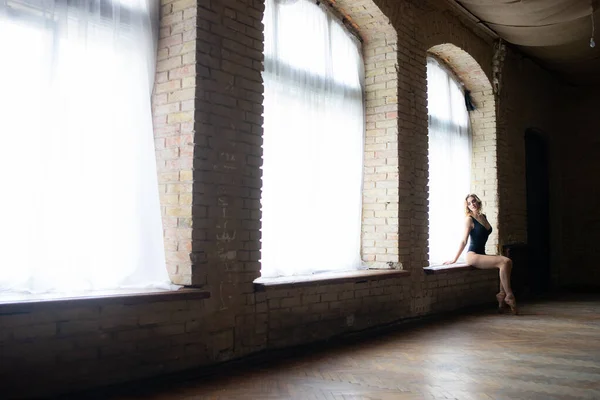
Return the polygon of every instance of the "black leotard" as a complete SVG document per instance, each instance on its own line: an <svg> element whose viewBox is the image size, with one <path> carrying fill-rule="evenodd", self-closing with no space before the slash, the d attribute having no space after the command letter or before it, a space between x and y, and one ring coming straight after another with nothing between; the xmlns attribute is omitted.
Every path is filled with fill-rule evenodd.
<svg viewBox="0 0 600 400"><path fill-rule="evenodd" d="M485 255L485 246L488 238L492 231L492 227L488 230L476 219L471 216L474 222L474 226L471 230L469 234L470 239L470 243L468 251L472 251L478 254Z"/></svg>

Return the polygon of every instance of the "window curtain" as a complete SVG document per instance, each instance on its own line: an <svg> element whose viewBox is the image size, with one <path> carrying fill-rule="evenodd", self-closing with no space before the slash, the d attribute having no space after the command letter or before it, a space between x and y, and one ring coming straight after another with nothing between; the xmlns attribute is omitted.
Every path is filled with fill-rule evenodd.
<svg viewBox="0 0 600 400"><path fill-rule="evenodd" d="M151 95L154 73L158 0L0 0L0 53L3 57L0 67L0 180L2 187L0 202L0 291L42 292L66 292L126 288L171 288L165 264L151 115Z"/></svg>
<svg viewBox="0 0 600 400"><path fill-rule="evenodd" d="M309 274L321 271L349 270L361 267L360 248L364 123L363 90L362 85L364 72L360 44L337 20L315 3L303 0L267 0L264 21L265 28L264 117L262 212L262 277L270 277Z"/></svg>
<svg viewBox="0 0 600 400"><path fill-rule="evenodd" d="M439 264L455 256L459 239L463 233L465 213L464 198L469 193L471 164L471 142L469 116L466 107L463 89L451 73L434 58L427 58L427 86L429 133L429 146L428 150L429 164L429 260L432 265ZM464 252L460 259L464 260Z"/></svg>

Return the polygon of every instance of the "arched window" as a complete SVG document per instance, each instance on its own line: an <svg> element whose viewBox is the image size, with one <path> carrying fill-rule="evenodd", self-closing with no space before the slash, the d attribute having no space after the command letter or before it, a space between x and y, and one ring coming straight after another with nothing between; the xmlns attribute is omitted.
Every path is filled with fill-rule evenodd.
<svg viewBox="0 0 600 400"><path fill-rule="evenodd" d="M93 7L91 2L9 0L0 2L0 51L5 57L0 64L0 141L0 179L7 191L0 198L0 291L65 292L142 287L170 287L165 263L153 137L150 95L153 83L155 56L151 27L152 2L144 0L127 0L100 2Z"/></svg>
<svg viewBox="0 0 600 400"><path fill-rule="evenodd" d="M431 265L439 264L455 255L458 241L463 232L465 214L464 199L469 192L470 186L471 156L471 138L468 112L466 108L463 88L451 72L430 56L427 61L427 96L428 100L429 142L428 152L429 162L429 261Z"/></svg>
<svg viewBox="0 0 600 400"><path fill-rule="evenodd" d="M314 3L304 0L267 0L264 21L265 28L264 115L262 214L262 277L308 274L319 271L356 269L360 264L361 189L362 181L364 128L363 83L363 63L359 41L345 30L343 25L325 10Z"/></svg>

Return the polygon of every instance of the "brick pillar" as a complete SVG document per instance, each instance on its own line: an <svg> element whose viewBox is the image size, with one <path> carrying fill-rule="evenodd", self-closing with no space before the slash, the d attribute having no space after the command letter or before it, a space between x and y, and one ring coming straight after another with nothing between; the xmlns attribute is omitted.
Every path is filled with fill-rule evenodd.
<svg viewBox="0 0 600 400"><path fill-rule="evenodd" d="M260 193L261 188L263 87L261 74L263 57L262 2L213 0L199 4L197 38L197 97L195 106L196 135L194 160L193 233L193 257L192 274L195 283L205 285L220 293L214 296L222 303L218 307L227 307L230 302L253 290L252 281L260 275Z"/></svg>
<svg viewBox="0 0 600 400"><path fill-rule="evenodd" d="M487 242L486 249L486 254L501 254L498 244L498 216L498 179L497 156L496 111L494 96L491 88L483 89L471 93L474 102L477 106L477 110L470 112L470 116L472 131L472 178L471 191L479 195L483 202L483 211L495 228Z"/></svg>
<svg viewBox="0 0 600 400"><path fill-rule="evenodd" d="M194 106L196 86L196 73L195 56L196 4L195 0L161 0L161 18L155 88L152 100L153 104L154 130L161 208L163 223L167 267L171 279L174 283L188 285L193 284L190 256L192 245L192 209L194 130Z"/></svg>
<svg viewBox="0 0 600 400"><path fill-rule="evenodd" d="M398 224L399 202L398 196L399 184L398 132L398 67L397 34L389 19L372 0L353 1L341 0L334 4L359 32L363 41L363 51L365 70L366 133L365 140L363 191L362 246L361 252L363 261L371 267L382 268L398 267L399 257Z"/></svg>
<svg viewBox="0 0 600 400"><path fill-rule="evenodd" d="M366 123L363 198L362 253L363 260L373 267L383 267L398 266L398 185L399 176L398 155L398 88L396 39L394 35L384 34L365 43L363 47L365 67Z"/></svg>

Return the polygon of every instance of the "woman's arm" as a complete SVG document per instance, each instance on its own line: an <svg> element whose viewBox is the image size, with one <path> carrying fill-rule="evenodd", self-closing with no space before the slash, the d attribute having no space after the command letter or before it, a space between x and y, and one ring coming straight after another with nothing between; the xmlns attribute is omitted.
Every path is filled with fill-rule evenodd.
<svg viewBox="0 0 600 400"><path fill-rule="evenodd" d="M462 239L460 243L458 251L455 256L453 260L446 261L442 264L446 265L451 264L457 263L456 262L462 253L467 243L469 233L472 228L472 222L470 217L466 217L465 220L464 231Z"/></svg>

